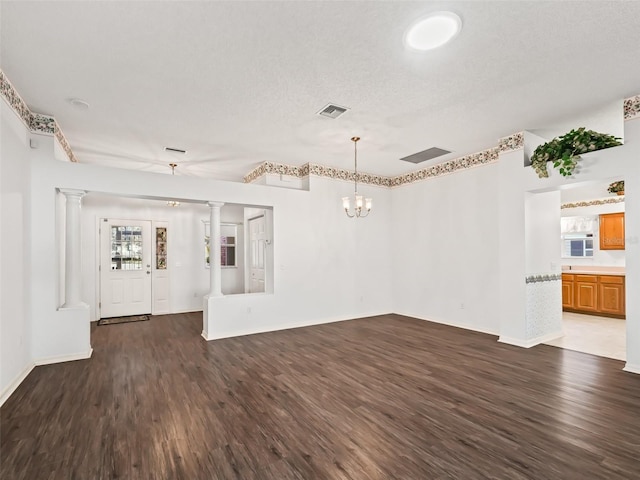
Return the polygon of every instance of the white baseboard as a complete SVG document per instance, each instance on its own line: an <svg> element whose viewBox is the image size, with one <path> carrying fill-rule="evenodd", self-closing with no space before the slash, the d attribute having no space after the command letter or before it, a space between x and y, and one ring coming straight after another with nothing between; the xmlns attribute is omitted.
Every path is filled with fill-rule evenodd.
<svg viewBox="0 0 640 480"><path fill-rule="evenodd" d="M33 363L29 363L0 394L0 407L9 398L18 387L26 378L36 365Z"/></svg>
<svg viewBox="0 0 640 480"><path fill-rule="evenodd" d="M46 365L71 361L87 359L91 357L93 351L92 347L88 352L79 353L75 354L58 356L48 357L37 359L33 362L37 366Z"/></svg>
<svg viewBox="0 0 640 480"><path fill-rule="evenodd" d="M564 336L564 331L557 331L549 334L544 335L531 339L526 340L513 338L510 337L500 336L498 340L499 342L508 344L524 348L529 348L554 339Z"/></svg>
<svg viewBox="0 0 640 480"><path fill-rule="evenodd" d="M634 365L627 362L624 368L623 369L624 371L636 374L640 374L640 365Z"/></svg>
<svg viewBox="0 0 640 480"><path fill-rule="evenodd" d="M201 335L204 339L208 341L256 334L273 332L277 331L293 329L325 324L352 320L390 314L391 313L371 313L363 316L353 317L337 317L321 320L315 320L306 322L291 324L284 324L276 326L272 326L265 328L239 330L231 332L226 332L220 335L211 336L207 338L203 331Z"/></svg>
<svg viewBox="0 0 640 480"><path fill-rule="evenodd" d="M490 335L495 336L499 335L497 332L486 329L474 327L467 325L462 324L458 324L446 321L429 318L422 317L411 314L398 312L394 312L394 314L416 319L420 320L463 329L473 331Z"/></svg>

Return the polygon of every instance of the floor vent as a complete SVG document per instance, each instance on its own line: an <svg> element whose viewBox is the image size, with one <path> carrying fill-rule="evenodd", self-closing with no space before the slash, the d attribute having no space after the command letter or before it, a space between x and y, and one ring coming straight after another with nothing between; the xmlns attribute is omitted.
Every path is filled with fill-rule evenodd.
<svg viewBox="0 0 640 480"><path fill-rule="evenodd" d="M451 153L450 151L435 147L433 147L426 150L402 158L399 160L405 161L416 164L442 156Z"/></svg>
<svg viewBox="0 0 640 480"><path fill-rule="evenodd" d="M345 107L340 106L333 104L328 104L322 109L318 113L318 115L323 116L330 118L335 119L344 114L349 109Z"/></svg>

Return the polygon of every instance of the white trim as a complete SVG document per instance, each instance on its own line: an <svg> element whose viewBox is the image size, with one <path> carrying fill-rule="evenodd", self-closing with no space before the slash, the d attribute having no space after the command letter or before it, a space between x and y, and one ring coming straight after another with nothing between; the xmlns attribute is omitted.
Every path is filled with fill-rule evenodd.
<svg viewBox="0 0 640 480"><path fill-rule="evenodd" d="M274 327L240 330L218 336L212 336L206 337L204 331L202 332L201 336L208 341L257 334L274 332L279 331L300 328L304 328L312 326L327 324L360 319L378 316L389 315L393 313L385 312L383 313L364 314L363 316L351 317L336 317L318 321L316 320L300 323L290 324L286 324Z"/></svg>
<svg viewBox="0 0 640 480"><path fill-rule="evenodd" d="M627 362L623 370L624 371L636 374L640 374L640 365L634 365Z"/></svg>
<svg viewBox="0 0 640 480"><path fill-rule="evenodd" d="M479 328L463 324L458 324L447 321L437 319L427 318L422 317L411 314L404 313L398 312L394 312L393 314L399 315L420 320L457 328L473 331L494 336L499 336L499 333L487 329Z"/></svg>
<svg viewBox="0 0 640 480"><path fill-rule="evenodd" d="M0 406L2 406L6 400L10 397L19 386L26 378L36 365L34 363L30 363L20 372L8 386L4 389L0 395Z"/></svg>
<svg viewBox="0 0 640 480"><path fill-rule="evenodd" d="M499 342L508 344L524 348L529 348L554 339L559 338L564 336L564 332L561 330L537 337L532 339L526 340L512 338L510 337L500 336L498 340Z"/></svg>
<svg viewBox="0 0 640 480"><path fill-rule="evenodd" d="M91 348L86 352L73 354L69 355L65 355L48 357L37 359L34 362L35 366L47 365L52 364L78 360L88 359L92 356L93 348Z"/></svg>

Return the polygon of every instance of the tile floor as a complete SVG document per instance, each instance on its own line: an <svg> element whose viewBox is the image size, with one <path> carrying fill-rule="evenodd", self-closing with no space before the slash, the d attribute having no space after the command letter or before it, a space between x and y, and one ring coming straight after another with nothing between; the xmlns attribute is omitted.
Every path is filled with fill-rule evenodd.
<svg viewBox="0 0 640 480"><path fill-rule="evenodd" d="M563 312L563 323L565 336L548 342L544 344L619 360L626 360L626 323L624 319L619 319Z"/></svg>

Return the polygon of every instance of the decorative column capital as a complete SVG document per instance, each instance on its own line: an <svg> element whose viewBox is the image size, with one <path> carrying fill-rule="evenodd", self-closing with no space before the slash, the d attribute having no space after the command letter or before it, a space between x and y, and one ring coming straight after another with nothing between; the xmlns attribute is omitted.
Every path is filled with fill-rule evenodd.
<svg viewBox="0 0 640 480"><path fill-rule="evenodd" d="M76 197L81 198L87 194L88 192L84 190L59 188L61 189L58 190L67 197Z"/></svg>
<svg viewBox="0 0 640 480"><path fill-rule="evenodd" d="M214 208L221 208L223 205L224 207L224 202L220 202L208 201L207 204L209 207Z"/></svg>

